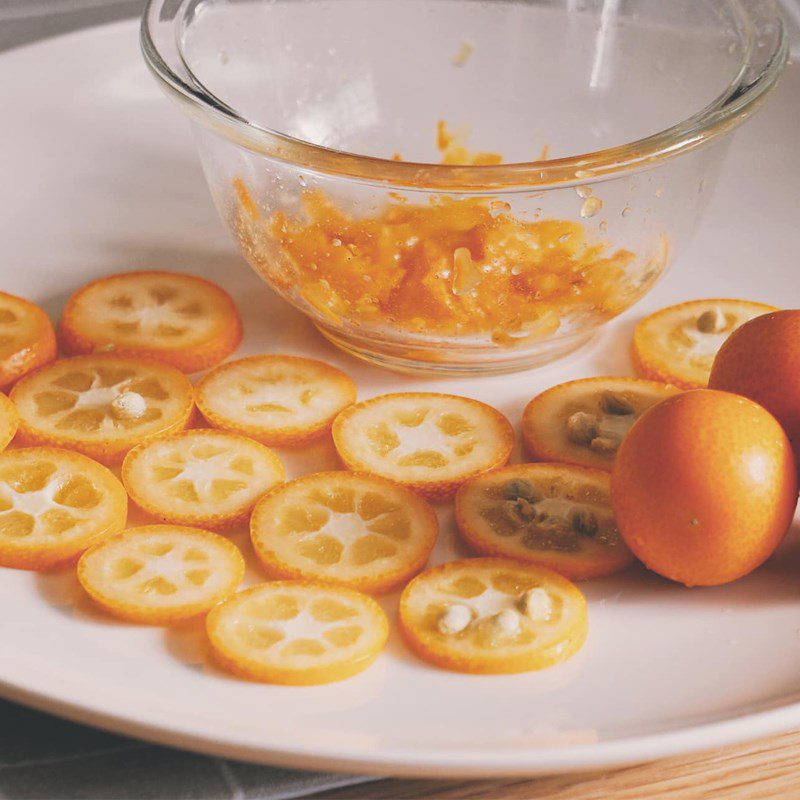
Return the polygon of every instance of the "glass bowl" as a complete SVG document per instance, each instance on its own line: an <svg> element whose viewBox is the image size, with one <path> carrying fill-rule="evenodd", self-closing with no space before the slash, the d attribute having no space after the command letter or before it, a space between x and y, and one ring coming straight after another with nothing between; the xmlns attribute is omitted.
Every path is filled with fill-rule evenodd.
<svg viewBox="0 0 800 800"><path fill-rule="evenodd" d="M511 371L548 362L584 343L602 324L627 309L649 290L683 249L709 200L733 130L756 110L781 73L788 49L780 12L770 0L149 0L142 26L143 51L153 73L191 119L207 181L220 213L250 264L272 288L311 318L325 337L352 354L395 369L476 373Z"/></svg>

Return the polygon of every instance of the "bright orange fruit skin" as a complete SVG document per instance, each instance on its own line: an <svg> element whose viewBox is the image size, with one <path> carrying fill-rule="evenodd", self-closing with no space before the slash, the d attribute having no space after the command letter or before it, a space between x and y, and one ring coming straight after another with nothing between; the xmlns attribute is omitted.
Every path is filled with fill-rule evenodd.
<svg viewBox="0 0 800 800"><path fill-rule="evenodd" d="M764 406L783 426L792 444L796 456L800 461L800 310L785 310L766 314L749 321L728 338L717 355L712 368L709 387L742 395Z"/></svg>
<svg viewBox="0 0 800 800"><path fill-rule="evenodd" d="M656 573L689 586L707 586L727 583L750 573L771 555L791 525L797 501L796 463L787 438L779 423L764 408L745 398L725 392L701 389L673 396L650 408L634 425L619 449L612 475L612 504L619 531L634 554Z"/></svg>

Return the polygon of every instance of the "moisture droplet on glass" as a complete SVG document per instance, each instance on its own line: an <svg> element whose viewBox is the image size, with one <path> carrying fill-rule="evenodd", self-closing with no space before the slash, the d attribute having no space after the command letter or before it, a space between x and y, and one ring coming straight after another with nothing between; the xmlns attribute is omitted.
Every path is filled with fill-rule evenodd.
<svg viewBox="0 0 800 800"><path fill-rule="evenodd" d="M559 243L566 243L571 238L571 234L569 233L565 233L558 238Z"/></svg>
<svg viewBox="0 0 800 800"><path fill-rule="evenodd" d="M460 296L468 293L475 289L480 282L482 277L481 271L474 263L469 249L465 247L459 247L454 251L453 258L453 269L452 290L455 295Z"/></svg>
<svg viewBox="0 0 800 800"><path fill-rule="evenodd" d="M626 217L630 215L632 211L631 207L627 204L623 209L621 213L621 217Z"/></svg>
<svg viewBox="0 0 800 800"><path fill-rule="evenodd" d="M576 195L582 199L586 199L592 196L593 191L590 187L584 186L579 186L575 188Z"/></svg>
<svg viewBox="0 0 800 800"><path fill-rule="evenodd" d="M338 238L333 238L331 244L335 247L340 247L342 244L342 240Z"/></svg>
<svg viewBox="0 0 800 800"><path fill-rule="evenodd" d="M580 212L581 218L587 218L592 217L598 213L603 207L603 202L598 198L591 196L585 199Z"/></svg>
<svg viewBox="0 0 800 800"><path fill-rule="evenodd" d="M592 177L593 173L587 170L576 170L575 175L578 179L583 179Z"/></svg>
<svg viewBox="0 0 800 800"><path fill-rule="evenodd" d="M491 201L489 208L491 217L495 218L505 213L509 213L511 210L511 206L508 202L500 200Z"/></svg>
<svg viewBox="0 0 800 800"><path fill-rule="evenodd" d="M306 178L302 175L298 175L298 182L301 186L305 188L307 186L307 182Z"/></svg>
<svg viewBox="0 0 800 800"><path fill-rule="evenodd" d="M608 229L608 221L604 220L600 222L599 227L600 232L603 234L607 233Z"/></svg>

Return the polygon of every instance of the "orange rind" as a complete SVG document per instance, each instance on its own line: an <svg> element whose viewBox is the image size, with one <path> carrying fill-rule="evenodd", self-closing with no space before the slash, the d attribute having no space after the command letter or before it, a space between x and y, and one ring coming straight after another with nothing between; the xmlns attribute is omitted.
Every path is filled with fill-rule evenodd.
<svg viewBox="0 0 800 800"><path fill-rule="evenodd" d="M563 661L579 650L586 638L588 626L585 598L577 587L561 575L544 568L499 558L479 558L452 562L425 571L409 583L401 596L399 614L400 629L410 648L421 658L442 668L461 672L485 674L515 673L542 669Z"/></svg>
<svg viewBox="0 0 800 800"><path fill-rule="evenodd" d="M15 406L9 398L0 392L0 452L8 446L15 436L19 422L19 416Z"/></svg>
<svg viewBox="0 0 800 800"><path fill-rule="evenodd" d="M451 496L464 481L487 470L506 464L514 444L513 429L507 418L494 408L473 399L447 394L409 392L383 395L348 407L336 419L332 429L335 446L342 461L351 470L375 474L396 481L429 498L440 499Z"/></svg>
<svg viewBox="0 0 800 800"><path fill-rule="evenodd" d="M73 563L81 553L96 542L120 531L125 525L127 510L127 498L121 483L107 468L78 453L52 448L26 448L6 451L0 455L0 566L42 571L55 569Z"/></svg>
<svg viewBox="0 0 800 800"><path fill-rule="evenodd" d="M634 368L642 377L672 384L685 389L702 388L707 385L714 358L730 334L748 321L758 316L777 310L774 306L739 299L706 299L686 302L662 309L642 319L635 327L631 352Z"/></svg>
<svg viewBox="0 0 800 800"><path fill-rule="evenodd" d="M226 292L214 283L193 275L155 271L138 271L104 277L85 285L69 298L59 324L59 336L64 351L72 356L109 351L121 356L133 356L157 359L188 373L210 368L227 358L238 346L242 337L242 323L234 302Z"/></svg>
<svg viewBox="0 0 800 800"><path fill-rule="evenodd" d="M339 411L356 401L355 383L343 372L320 361L298 357L278 355L262 355L242 359L225 364L212 371L199 382L197 388L197 404L203 416L212 427L243 434L270 446L289 446L303 444L326 434Z"/></svg>
<svg viewBox="0 0 800 800"><path fill-rule="evenodd" d="M533 461L570 463L591 468L608 470L612 468L618 447L632 425L646 409L679 391L676 387L642 379L614 377L600 377L572 381L552 387L530 401L523 412L522 437L528 454Z"/></svg>
<svg viewBox="0 0 800 800"><path fill-rule="evenodd" d="M4 292L0 292L0 389L6 390L22 376L54 360L57 355L57 344L54 329L46 313L38 306L24 299Z"/></svg>
<svg viewBox="0 0 800 800"><path fill-rule="evenodd" d="M183 373L166 364L156 361L97 354L59 360L23 378L12 388L11 397L20 415L18 441L28 445L50 445L77 450L105 464L118 463L133 446L152 437L182 430L189 424L194 407L192 385Z"/></svg>
<svg viewBox="0 0 800 800"><path fill-rule="evenodd" d="M281 463L274 451L251 439L217 430L195 429L155 439L133 448L126 457L122 466L122 480L131 499L142 510L163 522L215 529L225 528L247 519L254 505L271 488L284 480L285 474Z"/></svg>
<svg viewBox="0 0 800 800"><path fill-rule="evenodd" d="M171 625L203 614L235 591L244 577L245 562L238 548L224 537L201 529L168 525L153 525L129 529L91 548L79 560L77 574L82 587L95 602L112 615L132 622L156 625Z"/></svg>
<svg viewBox="0 0 800 800"><path fill-rule="evenodd" d="M584 580L613 574L626 567L635 559L618 532L611 507L611 483L609 472L570 465L537 463L514 465L491 471L468 481L458 491L455 501L456 520L461 536L480 555L504 557L549 568L572 580Z"/></svg>
<svg viewBox="0 0 800 800"><path fill-rule="evenodd" d="M227 671L249 680L288 685L312 685L342 680L363 671L373 662L385 644L388 634L388 621L381 607L370 597L347 588L305 581L278 581L257 586L234 595L213 610L207 618L207 632L215 659Z"/></svg>
<svg viewBox="0 0 800 800"><path fill-rule="evenodd" d="M309 475L275 488L259 501L251 517L251 536L255 551L271 576L282 578L302 578L334 583L370 593L383 593L404 584L425 565L438 536L438 522L435 512L425 500L398 484L379 477L348 472L328 472Z"/></svg>

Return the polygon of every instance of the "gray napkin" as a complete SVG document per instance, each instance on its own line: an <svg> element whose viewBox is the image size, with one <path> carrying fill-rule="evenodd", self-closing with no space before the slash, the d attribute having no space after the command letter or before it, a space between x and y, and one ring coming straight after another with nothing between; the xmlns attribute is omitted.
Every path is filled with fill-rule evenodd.
<svg viewBox="0 0 800 800"><path fill-rule="evenodd" d="M304 797L316 792L371 780L367 778L269 768L197 755L152 745L74 724L0 700L0 800L188 800L282 800ZM0 0L0 51L57 34L140 14L144 0Z"/></svg>

